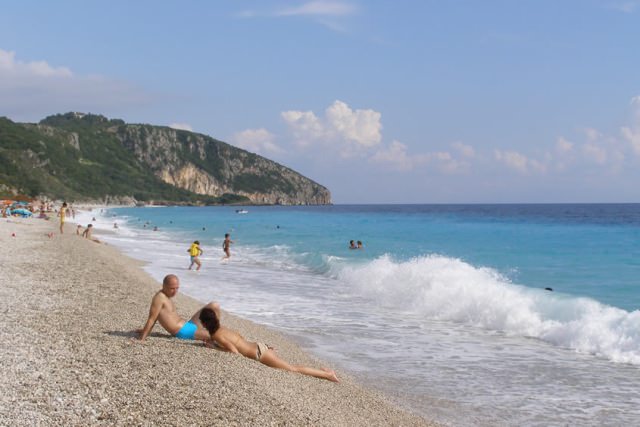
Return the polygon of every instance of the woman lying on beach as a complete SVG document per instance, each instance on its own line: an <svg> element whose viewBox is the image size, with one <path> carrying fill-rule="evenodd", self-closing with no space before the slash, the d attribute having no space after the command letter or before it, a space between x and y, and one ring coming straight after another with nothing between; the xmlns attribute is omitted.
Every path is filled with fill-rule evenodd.
<svg viewBox="0 0 640 427"><path fill-rule="evenodd" d="M339 382L335 372L325 368L321 369L289 364L278 357L274 350L261 343L248 342L237 332L222 326L214 310L207 308L202 308L199 318L201 322L210 334L212 340L216 342L222 350L241 354L248 358L257 360L270 367L282 369L336 382Z"/></svg>

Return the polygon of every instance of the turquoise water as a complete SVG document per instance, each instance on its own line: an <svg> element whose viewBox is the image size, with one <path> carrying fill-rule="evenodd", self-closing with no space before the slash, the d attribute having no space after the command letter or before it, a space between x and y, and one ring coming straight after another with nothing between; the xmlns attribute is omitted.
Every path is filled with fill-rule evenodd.
<svg viewBox="0 0 640 427"><path fill-rule="evenodd" d="M230 311L283 331L325 360L396 397L409 408L445 423L460 425L626 425L640 423L640 310L640 205L427 205L288 207L245 207L247 214L237 214L234 207L210 207L124 208L83 214L81 221L87 222L96 214L96 230L119 228L104 238L130 255L149 262L147 269L158 280L168 273L178 273L182 282L181 290L201 300L217 300ZM204 250L203 269L197 273L187 271L189 243L197 239ZM227 231L234 241L231 260L223 262L221 244ZM363 240L364 250L348 250L349 240Z"/></svg>
<svg viewBox="0 0 640 427"><path fill-rule="evenodd" d="M249 215L239 215L231 207L146 209L119 209L119 214L139 218L142 225L148 221L164 230L177 230L190 239L200 239L203 246L218 247L225 232L231 232L238 245L259 247L267 250L276 245L286 246L291 259L320 273L325 273L332 269L327 257L340 257L345 262L359 263L373 260L385 254L398 261L406 261L414 257L435 254L461 259L473 265L494 268L513 282L535 288L550 287L559 292L592 297L601 302L628 310L640 309L640 205L529 205L431 206L409 205L403 206L260 207L252 207ZM364 241L366 250L350 251L347 244L351 239Z"/></svg>

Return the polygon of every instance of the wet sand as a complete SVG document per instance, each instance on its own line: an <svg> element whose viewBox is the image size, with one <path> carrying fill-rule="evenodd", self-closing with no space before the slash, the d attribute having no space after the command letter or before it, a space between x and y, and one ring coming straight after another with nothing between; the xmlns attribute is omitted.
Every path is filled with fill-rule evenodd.
<svg viewBox="0 0 640 427"><path fill-rule="evenodd" d="M68 224L63 236L58 233L56 220L47 221L35 219L0 219L0 340L0 364L2 371L0 378L0 425L308 425L347 426L366 425L393 426L434 425L387 402L384 396L360 386L339 371L340 384L270 368L247 358L206 348L200 342L177 340L157 325L145 343L132 340L135 328L141 328L146 320L150 299L161 286L141 269L140 263L121 254L113 247L94 243L75 235L75 224ZM224 312L223 324L240 331L247 339L269 342L286 361L318 367L328 365L315 359L276 332ZM188 319L203 303L179 294L175 299L179 314ZM51 240L45 234L52 231L56 234Z"/></svg>

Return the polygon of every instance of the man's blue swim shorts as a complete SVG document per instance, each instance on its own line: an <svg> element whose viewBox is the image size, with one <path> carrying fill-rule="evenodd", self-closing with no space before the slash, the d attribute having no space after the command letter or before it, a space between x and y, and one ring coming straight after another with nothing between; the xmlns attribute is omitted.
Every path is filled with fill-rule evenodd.
<svg viewBox="0 0 640 427"><path fill-rule="evenodd" d="M183 326L178 332L175 336L178 338L187 340L191 340L195 339L195 334L197 330L197 325L190 321L187 321Z"/></svg>

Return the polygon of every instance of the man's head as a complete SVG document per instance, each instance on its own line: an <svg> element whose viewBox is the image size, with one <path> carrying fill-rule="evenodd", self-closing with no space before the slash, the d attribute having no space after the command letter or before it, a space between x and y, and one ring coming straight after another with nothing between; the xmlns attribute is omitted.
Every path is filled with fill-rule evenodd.
<svg viewBox="0 0 640 427"><path fill-rule="evenodd" d="M210 335L214 335L217 330L219 329L220 325L219 320L214 310L206 307L200 311L199 319L204 326L210 334Z"/></svg>
<svg viewBox="0 0 640 427"><path fill-rule="evenodd" d="M178 293L179 285L179 280L177 276L173 274L168 274L163 280L163 286L162 291L166 296L170 298L174 296Z"/></svg>
<svg viewBox="0 0 640 427"><path fill-rule="evenodd" d="M228 234L227 232L225 235L225 238L229 238L230 236L229 232Z"/></svg>

